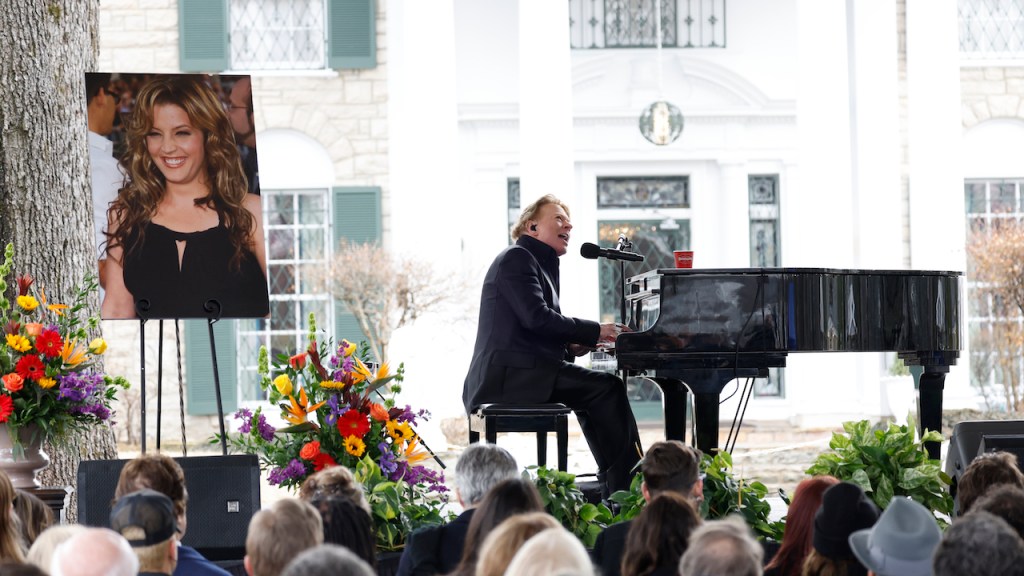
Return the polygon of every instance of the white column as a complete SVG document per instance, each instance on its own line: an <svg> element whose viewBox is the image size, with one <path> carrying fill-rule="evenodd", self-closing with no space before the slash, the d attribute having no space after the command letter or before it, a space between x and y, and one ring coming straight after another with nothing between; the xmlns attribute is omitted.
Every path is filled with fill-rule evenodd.
<svg viewBox="0 0 1024 576"><path fill-rule="evenodd" d="M544 194L551 193L573 205L579 202L573 175L573 122L570 42L567 10L564 3L553 3L549 0L519 0L520 107L521 201L524 206Z"/></svg>
<svg viewBox="0 0 1024 576"><path fill-rule="evenodd" d="M849 27L852 186L853 232L854 236L853 253L855 267L866 269L902 269L902 206L900 185L901 137L900 131L896 2L892 0L865 2L847 0Z"/></svg>

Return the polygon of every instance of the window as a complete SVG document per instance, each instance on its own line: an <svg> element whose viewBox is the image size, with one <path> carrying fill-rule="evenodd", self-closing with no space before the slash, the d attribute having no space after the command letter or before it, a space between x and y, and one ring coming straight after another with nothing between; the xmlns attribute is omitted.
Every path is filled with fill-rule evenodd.
<svg viewBox="0 0 1024 576"><path fill-rule="evenodd" d="M1016 388L1024 379L1024 370L1020 346L1016 345L1024 335L1024 321L1016 304L1004 301L988 284L976 280L976 263L968 251L967 273L968 305L968 334L971 357L971 383L976 386L986 395L990 386ZM990 230L998 230L1002 222L1020 222L1024 215L1024 179L965 180L965 206L969 244L973 234Z"/></svg>
<svg viewBox="0 0 1024 576"><path fill-rule="evenodd" d="M238 339L240 383L243 401L263 400L263 393L259 386L256 363L260 346L266 346L271 356L303 349L308 345L306 328L309 315L314 313L320 327L328 327L334 311L331 298L317 286L317 271L324 269L331 252L328 213L328 189L307 190L263 190L263 196L271 311L270 319L239 319Z"/></svg>
<svg viewBox="0 0 1024 576"><path fill-rule="evenodd" d="M347 68L372 68L376 66L376 0L179 0L180 52L180 67L185 72L202 72L230 70L317 70Z"/></svg>
<svg viewBox="0 0 1024 576"><path fill-rule="evenodd" d="M507 185L508 226L510 230L517 221L521 211L520 186L520 182L519 178L508 178ZM512 243L510 234L508 243Z"/></svg>
<svg viewBox="0 0 1024 576"><path fill-rule="evenodd" d="M626 48L657 47L656 7L653 0L569 0L570 22L570 42L573 49ZM726 44L725 31L725 0L660 0L662 38L661 45L665 47L692 48L724 48Z"/></svg>
<svg viewBox="0 0 1024 576"><path fill-rule="evenodd" d="M961 56L967 59L1018 59L1024 57L1024 6L1020 1L997 0L958 0L959 38Z"/></svg>
<svg viewBox="0 0 1024 576"><path fill-rule="evenodd" d="M779 176L776 174L748 176L750 251L750 265L755 268L780 267L779 208ZM778 368L771 368L767 379L755 379L754 394L759 397L784 397L784 371Z"/></svg>

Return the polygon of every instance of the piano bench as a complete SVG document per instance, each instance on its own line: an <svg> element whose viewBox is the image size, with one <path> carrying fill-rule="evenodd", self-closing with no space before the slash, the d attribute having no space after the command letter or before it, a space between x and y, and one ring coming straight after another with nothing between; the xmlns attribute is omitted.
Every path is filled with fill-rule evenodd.
<svg viewBox="0 0 1024 576"><path fill-rule="evenodd" d="M487 443L496 444L497 433L516 432L535 432L537 439L537 462L539 466L546 466L547 442L547 433L556 432L558 459L558 470L567 472L568 448L568 419L571 409L560 403L548 404L484 404L468 415L469 425L469 442L474 443L479 442L481 427Z"/></svg>

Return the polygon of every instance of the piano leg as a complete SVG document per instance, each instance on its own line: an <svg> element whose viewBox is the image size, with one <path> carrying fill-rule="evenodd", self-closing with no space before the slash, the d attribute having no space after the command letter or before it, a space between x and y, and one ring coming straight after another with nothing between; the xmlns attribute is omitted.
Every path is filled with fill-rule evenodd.
<svg viewBox="0 0 1024 576"><path fill-rule="evenodd" d="M945 372L933 371L931 367L927 367L920 377L918 406L919 422L919 433L923 435L924 430L942 431L942 406ZM940 460L940 442L928 442L924 444L930 459Z"/></svg>
<svg viewBox="0 0 1024 576"><path fill-rule="evenodd" d="M661 388L662 394L664 421L665 438L669 440L678 440L685 443L686 437L686 417L688 405L688 390L680 380L668 378L650 378Z"/></svg>
<svg viewBox="0 0 1024 576"><path fill-rule="evenodd" d="M705 454L713 454L718 450L719 430L719 415L720 399L719 393L694 393L695 438L697 447Z"/></svg>

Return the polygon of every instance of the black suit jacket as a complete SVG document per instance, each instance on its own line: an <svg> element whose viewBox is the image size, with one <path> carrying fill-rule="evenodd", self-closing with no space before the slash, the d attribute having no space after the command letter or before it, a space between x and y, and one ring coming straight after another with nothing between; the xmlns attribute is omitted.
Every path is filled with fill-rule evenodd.
<svg viewBox="0 0 1024 576"><path fill-rule="evenodd" d="M594 564L600 568L601 576L620 576L621 561L632 520L627 520L607 527L598 536L591 554Z"/></svg>
<svg viewBox="0 0 1024 576"><path fill-rule="evenodd" d="M396 576L424 576L451 573L460 562L467 533L474 509L465 511L449 524L421 529L411 534L400 560Z"/></svg>
<svg viewBox="0 0 1024 576"><path fill-rule="evenodd" d="M540 403L549 400L561 363L573 359L565 347L570 343L595 346L600 335L600 324L561 315L559 303L559 267L558 256L553 248L529 236L523 236L498 255L487 272L482 289L477 337L470 368L464 384L463 400L468 413L483 403L499 402L520 403Z"/></svg>

